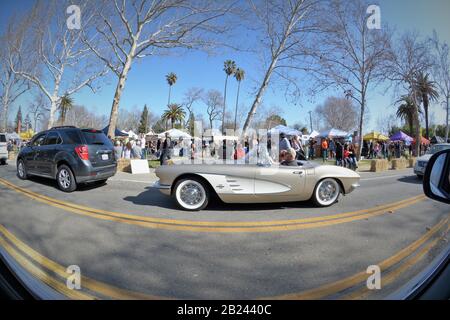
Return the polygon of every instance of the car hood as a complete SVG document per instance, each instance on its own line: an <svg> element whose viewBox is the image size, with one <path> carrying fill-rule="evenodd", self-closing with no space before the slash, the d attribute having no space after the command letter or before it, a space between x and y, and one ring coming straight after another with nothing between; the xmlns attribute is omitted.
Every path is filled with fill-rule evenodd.
<svg viewBox="0 0 450 320"><path fill-rule="evenodd" d="M428 162L432 156L432 154L426 154L422 156L418 158L417 157L417 161L424 161Z"/></svg>

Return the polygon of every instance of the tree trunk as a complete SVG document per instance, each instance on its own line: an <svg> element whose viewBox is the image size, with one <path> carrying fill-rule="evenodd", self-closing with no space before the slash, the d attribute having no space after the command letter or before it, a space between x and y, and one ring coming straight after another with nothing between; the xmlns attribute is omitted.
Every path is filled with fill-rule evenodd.
<svg viewBox="0 0 450 320"><path fill-rule="evenodd" d="M7 130L8 113L9 105L9 86L6 86L2 99L3 110L2 113L3 117L2 122L0 125L0 132L6 132Z"/></svg>
<svg viewBox="0 0 450 320"><path fill-rule="evenodd" d="M237 114L239 98L240 91L240 87L241 81L238 81L238 88L236 102L235 111L234 128L235 133L237 129Z"/></svg>
<svg viewBox="0 0 450 320"><path fill-rule="evenodd" d="M171 87L172 87L169 83L169 90L168 101L168 105L166 106L170 106L171 94Z"/></svg>
<svg viewBox="0 0 450 320"><path fill-rule="evenodd" d="M449 130L449 96L447 96L446 101L446 127L445 136L445 140L446 144L448 142Z"/></svg>
<svg viewBox="0 0 450 320"><path fill-rule="evenodd" d="M429 108L428 98L427 96L423 96L424 111L425 115L425 130L426 128L425 137L427 139L429 139L429 129L428 112L428 106Z"/></svg>
<svg viewBox="0 0 450 320"><path fill-rule="evenodd" d="M225 129L224 127L225 121L226 103L227 87L228 73L226 76L224 92L224 101L223 105L222 122L222 126L221 128L222 134L225 134Z"/></svg>
<svg viewBox="0 0 450 320"><path fill-rule="evenodd" d="M120 75L118 83L116 89L111 110L110 117L108 135L112 140L115 136L115 131L117 123L118 116L119 104L124 88L128 73L130 69L132 61L132 57L128 57L121 74Z"/></svg>
<svg viewBox="0 0 450 320"><path fill-rule="evenodd" d="M53 96L51 99L50 103L51 103L50 113L47 129L51 129L54 125L55 121L55 117L57 109L57 104L58 98L57 96Z"/></svg>
<svg viewBox="0 0 450 320"><path fill-rule="evenodd" d="M421 142L420 125L418 106L416 102L414 102L415 110L414 109L415 134L415 141L416 139L415 148L415 153L416 157L420 156L420 146Z"/></svg>
<svg viewBox="0 0 450 320"><path fill-rule="evenodd" d="M359 160L361 159L361 155L363 143L363 127L365 108L365 98L363 97L361 105L361 111L359 122L359 137L357 153L357 159Z"/></svg>
<svg viewBox="0 0 450 320"><path fill-rule="evenodd" d="M274 58L276 59L273 59L266 73L262 84L258 91L255 99L249 112L243 127L242 134L244 137L249 127L253 117L256 112L257 109L261 102L261 100L268 86L270 78L277 62L279 58Z"/></svg>

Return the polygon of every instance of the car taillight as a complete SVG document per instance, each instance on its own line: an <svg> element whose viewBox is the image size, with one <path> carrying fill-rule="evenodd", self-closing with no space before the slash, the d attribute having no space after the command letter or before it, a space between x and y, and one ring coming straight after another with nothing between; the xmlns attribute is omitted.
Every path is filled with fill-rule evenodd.
<svg viewBox="0 0 450 320"><path fill-rule="evenodd" d="M89 158L89 154L88 147L85 145L81 145L76 147L75 146L75 151L82 160L88 160Z"/></svg>

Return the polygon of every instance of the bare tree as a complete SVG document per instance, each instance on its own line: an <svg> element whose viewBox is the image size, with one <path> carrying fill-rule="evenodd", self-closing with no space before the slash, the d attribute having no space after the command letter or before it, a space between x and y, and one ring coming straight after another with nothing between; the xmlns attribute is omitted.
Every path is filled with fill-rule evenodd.
<svg viewBox="0 0 450 320"><path fill-rule="evenodd" d="M45 116L46 113L48 113L49 109L45 107L45 99L41 94L36 97L33 102L29 104L27 110L29 115L30 114L31 115L33 123L33 129L37 132L39 131L38 130L37 126Z"/></svg>
<svg viewBox="0 0 450 320"><path fill-rule="evenodd" d="M67 111L66 119L65 124L68 125L73 125L82 128L88 128L103 129L107 124L107 118L105 115L99 114L94 113L84 106L80 105L75 105Z"/></svg>
<svg viewBox="0 0 450 320"><path fill-rule="evenodd" d="M32 25L25 31L28 37L27 41L33 45L36 56L34 60L36 67L32 72L15 66L10 58L10 66L15 74L24 78L35 85L48 99L50 103L50 113L48 121L48 128L52 127L56 120L56 114L59 102L62 96L71 95L88 86L95 93L94 80L106 74L107 69L97 61L93 63L90 50L81 42L81 31L68 29L66 22L65 10L72 2L68 0L54 0L46 2L38 2L32 10L27 20L33 21ZM83 27L87 27L92 20L95 6L93 2L84 1L80 4L83 15ZM15 54L19 57L23 54L22 50L16 50Z"/></svg>
<svg viewBox="0 0 450 320"><path fill-rule="evenodd" d="M338 97L330 97L325 100L324 104L316 107L315 113L321 115L321 119L324 123L326 127L331 128L336 128L348 132L356 129L358 121L359 112L359 108L355 105L353 100L350 100L346 98Z"/></svg>
<svg viewBox="0 0 450 320"><path fill-rule="evenodd" d="M250 0L250 4L253 14L250 20L253 27L257 28L261 37L260 41L261 47L258 47L258 51L264 55L265 60L263 68L265 69L263 78L256 92L255 98L245 121L242 134L245 135L268 87L271 79L274 74L285 80L290 84L296 84L289 76L289 70L298 68L298 64L294 64L294 58L300 58L300 53L301 49L305 44L306 38L311 31L316 30L313 21L313 14L319 14L317 7L320 1L314 0L264 0L254 1Z"/></svg>
<svg viewBox="0 0 450 320"><path fill-rule="evenodd" d="M424 73L432 67L432 63L430 53L426 41L421 41L418 34L414 32L408 32L401 36L397 43L396 47L393 48L389 57L387 68L385 70L389 80L393 82L397 91L400 89L407 92L411 100L414 107L413 121L415 129L415 138L417 143L415 145L415 154L419 156L421 136L419 112L420 102L420 98L415 90L415 82L419 73Z"/></svg>
<svg viewBox="0 0 450 320"><path fill-rule="evenodd" d="M6 130L8 118L8 113L10 105L26 92L30 89L29 82L25 79L16 75L13 71L13 67L22 68L29 67L26 60L22 59L20 55L15 54L16 50L23 50L23 44L25 33L23 28L17 28L17 20L13 16L10 20L6 28L5 34L0 37L0 41L2 45L0 48L0 96L1 100L0 117L0 133Z"/></svg>
<svg viewBox="0 0 450 320"><path fill-rule="evenodd" d="M188 127L189 123L189 120L194 113L193 107L196 102L202 99L204 93L203 89L192 87L194 88L190 88L185 92L184 96L184 100L182 104L183 107L186 108L188 116L186 118L185 127Z"/></svg>
<svg viewBox="0 0 450 320"><path fill-rule="evenodd" d="M221 119L222 114L223 110L223 96L221 92L217 90L209 90L204 96L202 101L206 104L207 108L206 112L208 116L209 124L210 128L213 129L213 122L217 120Z"/></svg>
<svg viewBox="0 0 450 320"><path fill-rule="evenodd" d="M381 29L369 29L367 10L369 4L364 0L332 0L323 14L320 24L322 31L317 40L320 46L314 46L310 53L314 63L311 71L319 86L336 88L342 91L346 97L355 101L359 107L358 131L359 139L358 143L360 152L362 146L364 120L367 110L367 96L369 88L374 87L386 78L383 69L389 52L390 44L389 29L385 26Z"/></svg>
<svg viewBox="0 0 450 320"><path fill-rule="evenodd" d="M450 96L450 51L449 47L447 43L441 43L435 30L433 36L431 40L433 47L433 59L435 62L433 66L433 75L436 81L436 83L440 92L440 96L443 98L442 103L445 104L446 114L446 120L445 141L447 142L449 135L449 116L450 108L449 104Z"/></svg>
<svg viewBox="0 0 450 320"><path fill-rule="evenodd" d="M227 14L234 5L227 1L223 5L219 2L204 0L195 1L191 0L121 0L103 0L101 4L102 8L96 19L100 22L96 27L94 38L88 31L84 41L96 56L104 62L117 77L117 84L111 109L109 128L108 134L113 137L116 126L120 101L129 72L135 60L154 55L165 53L174 48L205 48L210 46L213 42L210 35L224 30L218 26L220 18Z"/></svg>

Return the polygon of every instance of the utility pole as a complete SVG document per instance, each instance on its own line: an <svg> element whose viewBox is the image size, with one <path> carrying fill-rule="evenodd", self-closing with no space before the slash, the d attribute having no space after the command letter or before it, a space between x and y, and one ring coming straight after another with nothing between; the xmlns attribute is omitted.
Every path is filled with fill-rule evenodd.
<svg viewBox="0 0 450 320"><path fill-rule="evenodd" d="M312 122L312 111L307 112L309 113L310 119L310 131L311 129L310 133L314 132L313 131Z"/></svg>

